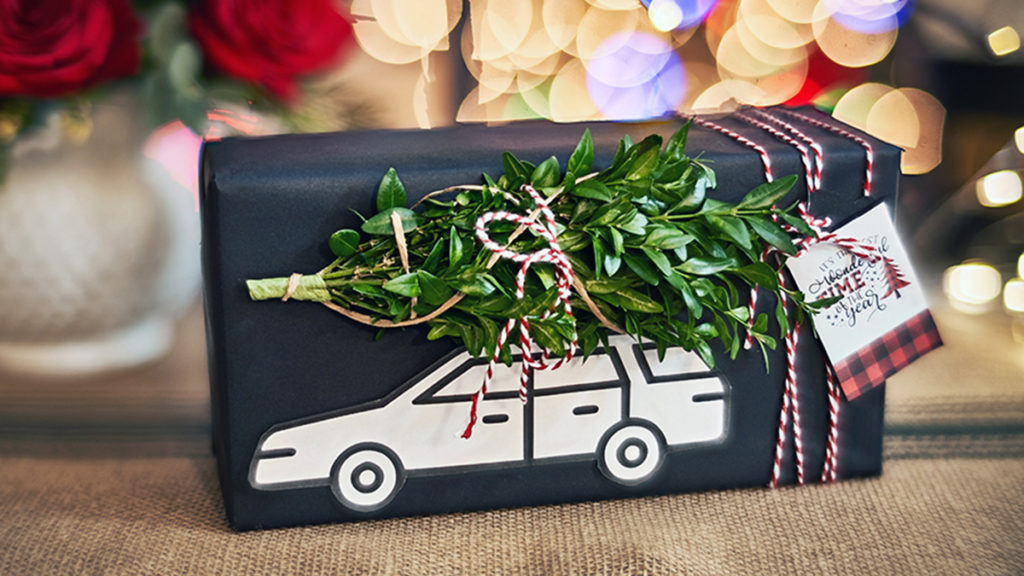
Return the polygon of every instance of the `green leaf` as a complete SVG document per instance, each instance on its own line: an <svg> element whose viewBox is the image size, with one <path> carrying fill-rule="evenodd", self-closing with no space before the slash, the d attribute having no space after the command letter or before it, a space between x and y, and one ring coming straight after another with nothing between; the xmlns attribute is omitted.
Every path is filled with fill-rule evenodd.
<svg viewBox="0 0 1024 576"><path fill-rule="evenodd" d="M724 215L732 213L734 206L729 203L710 198L706 198L700 210L700 214L711 215Z"/></svg>
<svg viewBox="0 0 1024 576"><path fill-rule="evenodd" d="M463 243L455 227L453 225L450 230L449 251L449 269L453 269L461 260L463 255Z"/></svg>
<svg viewBox="0 0 1024 576"><path fill-rule="evenodd" d="M435 243L427 257L422 264L422 268L430 272L434 272L437 271L439 265L444 251L444 243L439 241L440 242Z"/></svg>
<svg viewBox="0 0 1024 576"><path fill-rule="evenodd" d="M737 267L739 262L732 258L702 258L696 257L689 259L677 268L682 272L695 275L706 276Z"/></svg>
<svg viewBox="0 0 1024 576"><path fill-rule="evenodd" d="M628 172L625 176L626 180L637 180L649 176L659 161L662 140L660 136L652 135L647 137L635 146L630 152L635 152L636 159Z"/></svg>
<svg viewBox="0 0 1024 576"><path fill-rule="evenodd" d="M331 250L338 258L347 258L357 252L360 238L357 231L349 229L344 229L336 231L330 238L329 245Z"/></svg>
<svg viewBox="0 0 1024 576"><path fill-rule="evenodd" d="M741 209L765 209L773 206L783 199L797 181L797 175L794 174L760 185L747 194L737 206Z"/></svg>
<svg viewBox="0 0 1024 576"><path fill-rule="evenodd" d="M607 294L616 292L628 286L636 280L628 278L606 278L597 280L587 280L584 284L588 292L595 294Z"/></svg>
<svg viewBox="0 0 1024 576"><path fill-rule="evenodd" d="M421 289L418 278L418 272L411 272L396 277L386 282L382 286L384 289L397 294L411 298L418 297L421 293Z"/></svg>
<svg viewBox="0 0 1024 576"><path fill-rule="evenodd" d="M613 193L608 187L599 181L593 178L577 184L570 192L570 195L597 200L604 202L610 202L613 198Z"/></svg>
<svg viewBox="0 0 1024 576"><path fill-rule="evenodd" d="M667 256L658 250L644 245L641 249L647 257L664 276L668 276L672 274L672 268Z"/></svg>
<svg viewBox="0 0 1024 576"><path fill-rule="evenodd" d="M654 286L658 285L660 281L660 277L657 270L647 258L640 258L628 252L622 256L628 267L635 273L645 282Z"/></svg>
<svg viewBox="0 0 1024 576"><path fill-rule="evenodd" d="M536 188L542 188L554 186L558 183L561 174L557 158L555 156L551 156L536 167L532 174L531 181L532 185Z"/></svg>
<svg viewBox="0 0 1024 576"><path fill-rule="evenodd" d="M624 244L622 235L617 229L613 228L609 228L609 234L611 237L613 250L615 255L621 255L624 250Z"/></svg>
<svg viewBox="0 0 1024 576"><path fill-rule="evenodd" d="M379 214L393 208L406 206L406 191L394 168L389 168L379 184L377 198L377 207Z"/></svg>
<svg viewBox="0 0 1024 576"><path fill-rule="evenodd" d="M567 171L579 176L585 175L591 170L594 154L594 149L592 137L589 129L586 128L581 139L568 161L567 167Z"/></svg>
<svg viewBox="0 0 1024 576"><path fill-rule="evenodd" d="M789 235L777 224L766 217L752 216L743 217L744 219L759 237L785 253L791 255L796 253L797 249Z"/></svg>
<svg viewBox="0 0 1024 576"><path fill-rule="evenodd" d="M620 256L611 254L605 254L604 259L604 264L605 270L608 276L614 276L620 268L622 260Z"/></svg>
<svg viewBox="0 0 1024 576"><path fill-rule="evenodd" d="M670 158L678 160L685 157L684 151L688 133L693 121L687 121L677 130L669 140L666 146L666 155Z"/></svg>
<svg viewBox="0 0 1024 576"><path fill-rule="evenodd" d="M391 221L391 213L397 213L400 215L402 228L406 234L416 229L419 225L419 216L411 210L401 207L393 207L377 214L363 223L360 229L369 234L394 236L394 231Z"/></svg>
<svg viewBox="0 0 1024 576"><path fill-rule="evenodd" d="M602 206L595 211L587 225L591 227L600 226L607 226L612 224L622 217L632 207L616 202L617 203L606 204Z"/></svg>
<svg viewBox="0 0 1024 576"><path fill-rule="evenodd" d="M801 218L785 212L777 212L786 222L797 230L806 237L813 237L815 233L813 229Z"/></svg>
<svg viewBox="0 0 1024 576"><path fill-rule="evenodd" d="M469 270L464 273L454 278L449 282L459 291L470 296L487 296L495 291L495 286L488 281L485 277L473 270Z"/></svg>
<svg viewBox="0 0 1024 576"><path fill-rule="evenodd" d="M653 228L644 241L644 245L663 250L674 250L685 246L690 242L694 240L694 237L687 234L672 226L660 226Z"/></svg>
<svg viewBox="0 0 1024 576"><path fill-rule="evenodd" d="M510 188L518 188L520 184L526 182L530 175L523 163L509 152L504 152L502 156L502 160L505 172L505 176L510 180Z"/></svg>
<svg viewBox="0 0 1024 576"><path fill-rule="evenodd" d="M625 288L616 293L620 305L623 309L653 314L663 313L664 309L661 304L642 293L633 289Z"/></svg>
<svg viewBox="0 0 1024 576"><path fill-rule="evenodd" d="M806 303L807 307L813 310L818 310L830 307L844 298L844 295L840 294L835 296L828 297Z"/></svg>
<svg viewBox="0 0 1024 576"><path fill-rule="evenodd" d="M771 267L761 261L738 268L735 272L750 283L758 285L774 291L778 289L778 277L775 271Z"/></svg>
<svg viewBox="0 0 1024 576"><path fill-rule="evenodd" d="M708 216L707 221L713 227L724 234L739 245L746 249L750 249L753 245L749 231L744 223L740 218L733 216Z"/></svg>
<svg viewBox="0 0 1024 576"><path fill-rule="evenodd" d="M617 227L631 234L638 236L643 236L646 232L646 226L648 223L648 218L634 209L635 212L629 219L624 222L616 224Z"/></svg>
<svg viewBox="0 0 1024 576"><path fill-rule="evenodd" d="M606 251L600 238L595 235L592 238L592 246L595 265L595 271L594 278L600 278L601 276L602 268L604 264L604 258Z"/></svg>
<svg viewBox="0 0 1024 576"><path fill-rule="evenodd" d="M452 289L446 285L444 281L430 273L422 269L415 272L423 301L433 306L440 305L450 298L454 293Z"/></svg>

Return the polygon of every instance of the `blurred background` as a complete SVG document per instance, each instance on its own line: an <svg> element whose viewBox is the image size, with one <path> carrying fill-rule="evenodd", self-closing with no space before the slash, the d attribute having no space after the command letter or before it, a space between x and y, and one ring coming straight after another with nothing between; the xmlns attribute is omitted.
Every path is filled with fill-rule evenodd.
<svg viewBox="0 0 1024 576"><path fill-rule="evenodd" d="M197 161L203 137L364 129L426 129L469 122L504 123L529 119L642 121L675 113L716 113L744 106L811 105L905 150L898 226L926 281L949 352L940 350L896 377L929 386L891 387L890 434L948 417L927 399L964 398L983 380L1000 399L987 415L1024 439L1024 204L1021 200L1024 165L1024 7L1019 0L317 0L300 3L238 0L172 1L84 0L76 2L17 0L0 4L0 443L10 450L35 453L38 441L104 439L127 446L147 437L205 454L209 411L199 290Z"/></svg>

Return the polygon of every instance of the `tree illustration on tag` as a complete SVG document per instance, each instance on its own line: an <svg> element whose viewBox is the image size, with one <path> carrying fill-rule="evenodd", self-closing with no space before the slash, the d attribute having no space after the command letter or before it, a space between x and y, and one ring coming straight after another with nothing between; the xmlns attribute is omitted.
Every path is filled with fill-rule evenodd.
<svg viewBox="0 0 1024 576"><path fill-rule="evenodd" d="M809 302L842 295L841 300L819 313L815 325L826 352L834 367L844 393L849 401L882 383L887 378L942 343L919 282L895 230L887 206L880 204L834 232L834 237L869 248L870 257L859 256L833 243L822 241L788 261L787 266Z"/></svg>

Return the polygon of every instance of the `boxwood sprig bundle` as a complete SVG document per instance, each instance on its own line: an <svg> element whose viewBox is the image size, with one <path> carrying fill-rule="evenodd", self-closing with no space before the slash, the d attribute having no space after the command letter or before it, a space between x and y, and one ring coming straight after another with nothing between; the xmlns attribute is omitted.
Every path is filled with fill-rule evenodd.
<svg viewBox="0 0 1024 576"><path fill-rule="evenodd" d="M504 174L496 180L485 174L483 185L455 186L429 195L409 209L405 189L393 168L382 177L377 194L377 214L364 220L360 231L340 229L328 242L337 258L317 274L248 281L253 300L280 298L318 301L354 320L378 327L398 327L424 323L430 326L428 339L450 337L460 340L473 355L493 355L501 325L510 317L529 317L531 335L537 344L562 355L572 338L572 319L560 312L543 317L557 298L554 269L546 264L530 267L524 298L517 300L512 292L519 264L496 258L474 238L474 224L486 212L505 211L536 215L534 202L521 188L528 183L545 196L556 218L559 244L571 263L576 277L573 305L577 331L585 355L606 341L608 331L620 331L656 344L661 355L669 345L696 351L709 366L714 366L711 344L718 339L733 359L738 354L748 320L746 295L753 284L776 294L784 290L796 304L798 319L833 302L805 302L801 294L779 285L778 271L760 260L768 245L787 255L797 252L791 237L777 221L808 235L813 233L802 219L776 206L796 182L795 174L754 188L737 205L714 199L707 192L715 187L715 174L707 164L684 153L688 123L665 143L655 134L633 144L628 137L621 141L610 167L592 173L593 143L587 130L569 159L564 174L555 156L535 165L506 152L503 156ZM492 239L516 252L527 253L546 248L546 241L500 220L487 226ZM763 350L777 347L763 312L752 325L752 336ZM776 310L779 334L788 330L789 320L780 303ZM513 360L507 344L501 355L506 364ZM507 342L518 342L515 332Z"/></svg>

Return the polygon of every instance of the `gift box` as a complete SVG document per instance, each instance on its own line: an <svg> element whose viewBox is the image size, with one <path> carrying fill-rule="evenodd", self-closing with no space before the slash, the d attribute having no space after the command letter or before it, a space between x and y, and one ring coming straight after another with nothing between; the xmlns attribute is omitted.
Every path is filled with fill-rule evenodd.
<svg viewBox="0 0 1024 576"><path fill-rule="evenodd" d="M518 379L518 369L499 367L496 393L470 441L460 438L473 389L485 367L447 339L427 340L424 326L382 331L347 319L313 303L253 302L245 281L319 269L334 258L326 240L338 228L359 228L357 212L373 215L378 182L389 168L396 167L412 200L453 184L482 183L482 174L501 175L503 150L535 163L554 154L564 161L586 128L594 135L595 167L608 166L624 134L637 141L651 132L671 136L681 120L639 124L599 123L555 125L536 121L500 127L463 126L420 132L363 132L226 139L205 144L202 161L202 244L214 440L220 482L230 524L238 530L769 485L775 467L781 484L797 482L791 437L781 461L775 462L787 359L784 345L768 353L768 369L760 349L742 350L734 361L720 348L712 371L693 354L675 348L660 362L655 351L619 335L585 363L533 375L531 397L524 404L506 384ZM790 116L788 120L817 144L826 163L819 190L810 199L809 211L840 225L880 202L896 207L900 150L810 110L800 111L814 122ZM713 166L718 181L711 197L734 202L765 181L765 162L776 175L805 174L804 158L793 143L734 116L692 125L685 149ZM825 462L829 431L829 398L821 344L805 333L797 345L802 450L808 482L816 481ZM878 476L882 464L883 384L843 403L839 429L838 478ZM783 203L808 198L802 176ZM775 309L768 295L758 301L759 309ZM866 173L870 176L870 196L864 194Z"/></svg>

